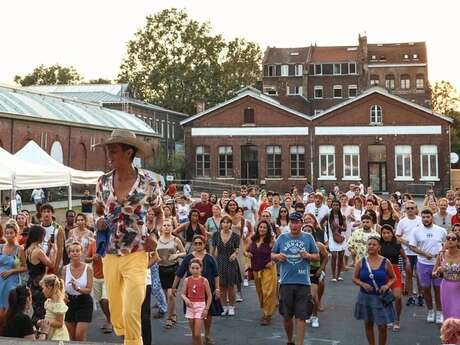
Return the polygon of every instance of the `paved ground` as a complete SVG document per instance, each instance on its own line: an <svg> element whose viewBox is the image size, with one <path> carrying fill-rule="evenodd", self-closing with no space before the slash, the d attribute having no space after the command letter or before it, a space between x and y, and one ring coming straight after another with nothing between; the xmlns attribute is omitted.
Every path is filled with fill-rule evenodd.
<svg viewBox="0 0 460 345"><path fill-rule="evenodd" d="M351 281L351 272L346 272L342 283L328 283L325 302L326 311L320 314L321 327L317 329L308 328L305 345L366 345L363 326L361 322L357 321L353 318L353 308L357 290ZM255 290L252 286L244 288L246 300L242 303L238 303L237 316L233 318L225 317L216 318L214 323L213 334L218 345L248 344L255 345L278 345L285 344L286 340L279 315L275 317L271 326L261 328L257 321L260 316L260 312L257 307ZM439 327L433 324L427 324L425 320L425 309L421 307L410 307L403 309L402 324L402 329L400 333L389 332L388 345L433 345L440 344L439 337ZM164 320L153 320L153 345L191 345L190 331L187 323L178 307L179 320L177 327L171 330L165 330L163 326ZM106 336L101 334L98 328L102 323L102 315L98 311L90 329L88 340L95 341L120 342L118 338L112 335Z"/></svg>

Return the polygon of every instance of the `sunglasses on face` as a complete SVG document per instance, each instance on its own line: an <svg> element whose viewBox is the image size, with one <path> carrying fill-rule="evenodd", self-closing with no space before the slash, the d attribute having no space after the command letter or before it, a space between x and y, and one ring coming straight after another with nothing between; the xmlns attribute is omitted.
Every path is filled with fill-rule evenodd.
<svg viewBox="0 0 460 345"><path fill-rule="evenodd" d="M286 213L288 212L283 210L281 211L279 212L281 213Z"/></svg>
<svg viewBox="0 0 460 345"><path fill-rule="evenodd" d="M449 236L445 238L448 240L455 241L457 241L457 237L453 237Z"/></svg>

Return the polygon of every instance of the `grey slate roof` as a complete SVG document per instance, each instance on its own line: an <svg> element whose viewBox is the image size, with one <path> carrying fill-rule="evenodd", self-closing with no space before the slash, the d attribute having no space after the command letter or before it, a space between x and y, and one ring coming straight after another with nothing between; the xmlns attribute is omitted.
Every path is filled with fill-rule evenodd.
<svg viewBox="0 0 460 345"><path fill-rule="evenodd" d="M5 85L0 84L0 117L2 113L8 116L17 117L38 121L46 121L84 127L98 128L106 130L110 130L116 128L125 128L145 135L154 136L158 135L147 124L133 115L128 113L103 107L97 104L71 98L34 91L30 89Z"/></svg>

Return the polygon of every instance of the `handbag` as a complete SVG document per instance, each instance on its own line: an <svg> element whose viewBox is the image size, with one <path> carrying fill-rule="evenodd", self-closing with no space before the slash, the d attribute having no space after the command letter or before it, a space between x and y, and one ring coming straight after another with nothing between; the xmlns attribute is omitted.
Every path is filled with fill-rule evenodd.
<svg viewBox="0 0 460 345"><path fill-rule="evenodd" d="M383 305L386 307L392 304L395 300L396 299L392 292L388 289L387 291L382 294L378 295ZM379 288L375 280L373 275L372 270L366 257L364 259L368 270L369 272L369 276L371 279L374 287L377 292L379 291Z"/></svg>

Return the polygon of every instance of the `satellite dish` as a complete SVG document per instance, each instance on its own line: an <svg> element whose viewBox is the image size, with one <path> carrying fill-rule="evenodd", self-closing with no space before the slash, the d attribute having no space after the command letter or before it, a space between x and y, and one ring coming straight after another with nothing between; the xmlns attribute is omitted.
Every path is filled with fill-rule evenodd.
<svg viewBox="0 0 460 345"><path fill-rule="evenodd" d="M450 162L451 164L455 164L458 163L459 159L459 155L457 153L453 152L451 152L450 155Z"/></svg>

